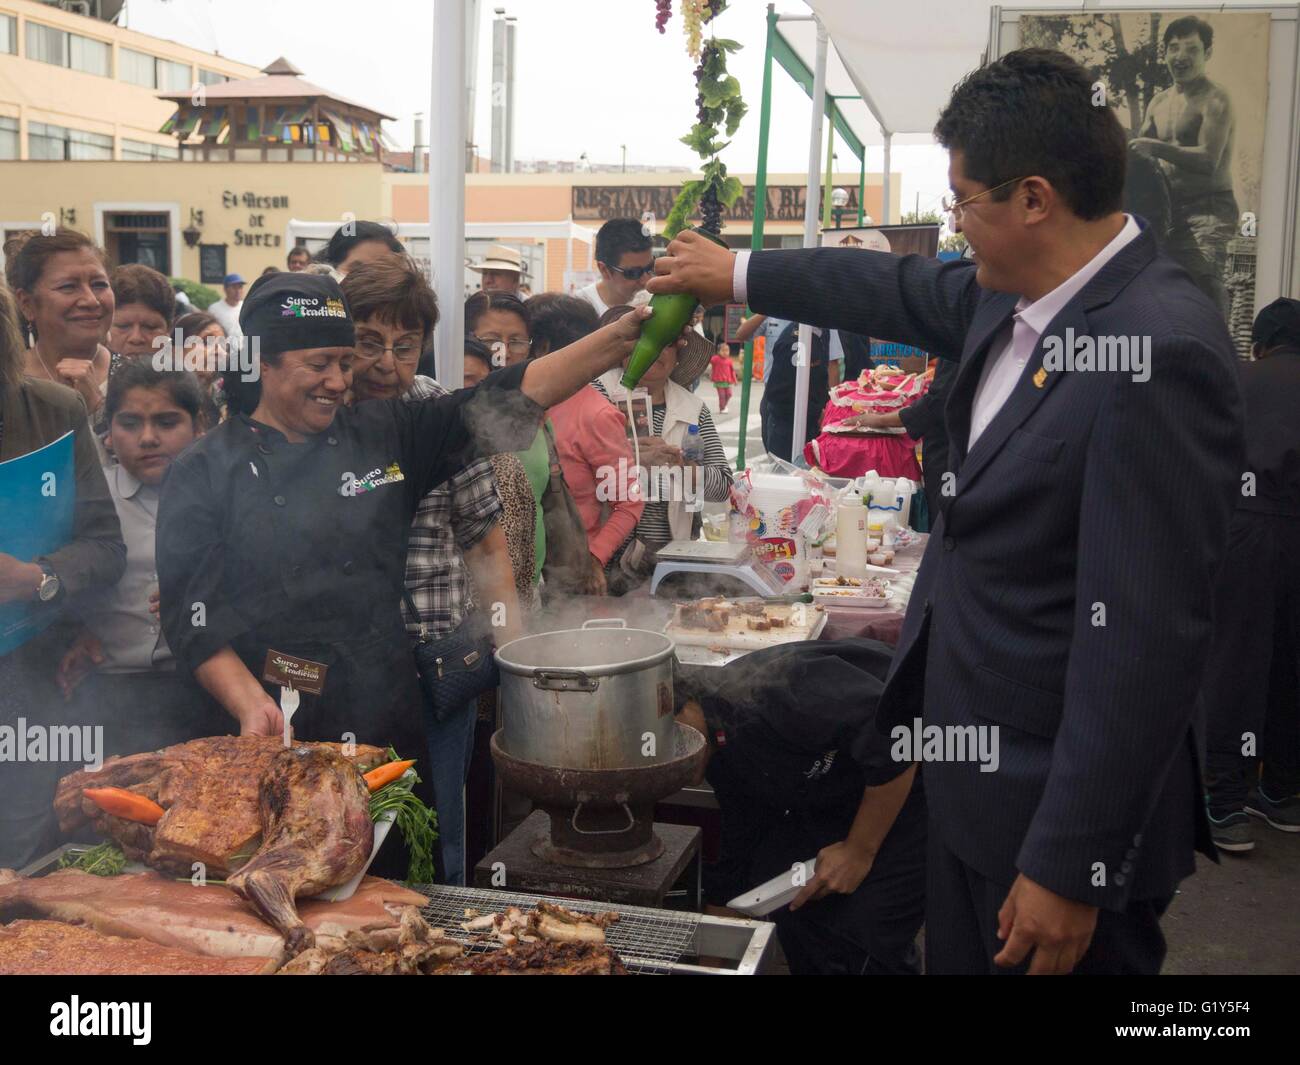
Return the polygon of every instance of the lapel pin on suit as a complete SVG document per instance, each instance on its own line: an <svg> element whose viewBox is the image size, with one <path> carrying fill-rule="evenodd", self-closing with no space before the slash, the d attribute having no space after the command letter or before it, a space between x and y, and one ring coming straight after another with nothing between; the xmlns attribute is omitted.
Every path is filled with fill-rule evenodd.
<svg viewBox="0 0 1300 1065"><path fill-rule="evenodd" d="M1047 372L1044 367L1040 367L1033 376L1032 380L1035 387L1039 389L1043 389L1047 376Z"/></svg>

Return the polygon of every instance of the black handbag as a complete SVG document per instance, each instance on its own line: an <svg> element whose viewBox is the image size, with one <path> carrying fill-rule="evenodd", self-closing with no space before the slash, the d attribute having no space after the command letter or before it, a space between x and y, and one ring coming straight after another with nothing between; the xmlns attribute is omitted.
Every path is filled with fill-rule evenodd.
<svg viewBox="0 0 1300 1065"><path fill-rule="evenodd" d="M421 687L436 721L443 721L483 694L499 686L499 673L491 637L481 631L472 619L467 618L454 630L442 636L432 636L423 620L419 622L419 630L413 650ZM419 617L409 591L403 588L403 596L412 620Z"/></svg>

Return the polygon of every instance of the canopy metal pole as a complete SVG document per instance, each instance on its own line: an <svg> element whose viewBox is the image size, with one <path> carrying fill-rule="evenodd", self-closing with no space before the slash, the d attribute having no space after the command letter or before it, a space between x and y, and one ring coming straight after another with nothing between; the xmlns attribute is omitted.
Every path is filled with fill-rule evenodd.
<svg viewBox="0 0 1300 1065"><path fill-rule="evenodd" d="M858 227L862 227L865 222L865 187L866 165L866 150L864 146L860 162L859 190L857 220Z"/></svg>
<svg viewBox="0 0 1300 1065"><path fill-rule="evenodd" d="M759 123L759 142L755 181L755 202L751 232L751 249L756 251L762 248L767 199L767 162L770 119L773 49L777 20L774 3L767 6L767 27ZM746 440L753 371L753 354L754 342L752 338L745 344L741 377L738 444L736 467L740 471L746 468ZM765 350L765 361L769 355Z"/></svg>
<svg viewBox="0 0 1300 1065"><path fill-rule="evenodd" d="M886 225L891 224L891 172L890 159L892 132L884 132L883 165L882 218L879 222Z"/></svg>
<svg viewBox="0 0 1300 1065"><path fill-rule="evenodd" d="M464 378L464 321L465 227L464 223L466 119L464 95L466 62L465 5L462 0L435 0L433 32L433 70L429 113L430 119L429 213L430 257L434 285L441 313L435 331L435 354L439 382L450 391L462 386Z"/></svg>
<svg viewBox="0 0 1300 1065"><path fill-rule="evenodd" d="M830 121L828 125L827 133L826 162L821 210L821 226L823 230L829 229L831 224L834 154L834 122Z"/></svg>
<svg viewBox="0 0 1300 1065"><path fill-rule="evenodd" d="M822 121L826 106L825 94L828 36L823 23L818 18L816 52L812 101L803 243L804 248L816 247L818 240L817 232L820 194L819 176ZM812 353L812 328L806 324L799 324L799 349L796 355L794 411L791 457L796 462L801 456L804 448L808 403L809 372Z"/></svg>

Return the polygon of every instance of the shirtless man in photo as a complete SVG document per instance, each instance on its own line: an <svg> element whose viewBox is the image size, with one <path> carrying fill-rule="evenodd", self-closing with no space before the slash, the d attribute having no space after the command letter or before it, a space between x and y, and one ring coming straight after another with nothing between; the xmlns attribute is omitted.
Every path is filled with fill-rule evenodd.
<svg viewBox="0 0 1300 1065"><path fill-rule="evenodd" d="M1229 93L1206 77L1205 64L1212 51L1213 30L1205 21L1192 15L1171 21L1163 34L1165 60L1174 84L1156 94L1149 105L1138 136L1129 143L1132 151L1159 161L1170 186L1170 231L1164 249L1191 273L1198 286L1227 314L1228 296L1222 282L1228 242L1235 234L1239 216L1231 175L1235 125Z"/></svg>

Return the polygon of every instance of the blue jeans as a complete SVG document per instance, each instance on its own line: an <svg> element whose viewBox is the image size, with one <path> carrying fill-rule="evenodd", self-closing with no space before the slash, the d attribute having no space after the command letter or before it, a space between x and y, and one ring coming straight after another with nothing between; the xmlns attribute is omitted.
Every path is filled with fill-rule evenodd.
<svg viewBox="0 0 1300 1065"><path fill-rule="evenodd" d="M425 699L424 708L429 754L426 777L432 786L435 798L441 858L437 868L437 882L450 885L465 885L465 826L464 787L472 754L477 702L473 701L441 720L436 720L429 703Z"/></svg>

